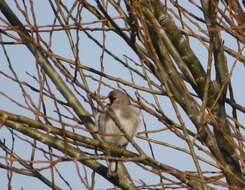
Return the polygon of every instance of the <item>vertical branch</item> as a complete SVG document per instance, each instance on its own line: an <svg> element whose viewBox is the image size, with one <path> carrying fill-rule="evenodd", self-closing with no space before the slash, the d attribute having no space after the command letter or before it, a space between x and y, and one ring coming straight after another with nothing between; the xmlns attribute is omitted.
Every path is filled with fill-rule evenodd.
<svg viewBox="0 0 245 190"><path fill-rule="evenodd" d="M227 164L231 169L231 172L225 172L227 181L231 185L235 185L243 188L245 184L241 182L242 176L240 165L238 161L235 157L235 152L234 145L235 143L232 138L230 128L226 118L225 101L227 86L228 83L226 81L229 77L226 58L224 54L223 42L220 35L216 20L219 0L212 1L202 0L201 2L203 7L204 15L210 38L210 42L213 44L213 48L214 62L216 74L216 79L220 86L222 90L220 93L221 95L219 98L218 103L215 107L213 111L217 116L214 126L214 134L220 150L226 162L225 165Z"/></svg>

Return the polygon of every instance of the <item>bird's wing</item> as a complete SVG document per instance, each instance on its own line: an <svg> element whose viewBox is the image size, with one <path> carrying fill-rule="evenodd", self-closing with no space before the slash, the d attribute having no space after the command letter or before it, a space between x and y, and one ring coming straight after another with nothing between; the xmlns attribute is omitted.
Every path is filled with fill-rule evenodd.
<svg viewBox="0 0 245 190"><path fill-rule="evenodd" d="M143 114L141 110L134 106L131 106L134 108L132 108L138 116L138 121L136 133L139 131L141 124L142 126L143 118Z"/></svg>

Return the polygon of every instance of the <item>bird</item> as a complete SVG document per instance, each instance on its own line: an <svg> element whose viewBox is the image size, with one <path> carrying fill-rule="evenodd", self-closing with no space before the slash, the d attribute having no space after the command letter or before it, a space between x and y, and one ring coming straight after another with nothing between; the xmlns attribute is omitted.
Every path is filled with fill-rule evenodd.
<svg viewBox="0 0 245 190"><path fill-rule="evenodd" d="M108 94L107 99L109 99L109 104L107 105L105 110L111 110L115 115L121 126L126 133L122 132L112 118L108 111L100 112L96 117L96 125L98 130L101 135L102 140L107 143L122 147L126 147L129 143L128 138L125 137L125 133L131 140L135 136L138 131L142 118L141 111L132 104L128 95L124 92L120 90L113 90ZM108 169L108 175L114 175L117 171L117 167L118 163L116 162L108 162L109 171Z"/></svg>

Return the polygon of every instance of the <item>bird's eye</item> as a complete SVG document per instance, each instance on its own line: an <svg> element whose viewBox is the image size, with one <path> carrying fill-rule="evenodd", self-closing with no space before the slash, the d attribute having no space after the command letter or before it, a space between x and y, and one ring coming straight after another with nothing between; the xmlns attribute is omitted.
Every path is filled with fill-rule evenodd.
<svg viewBox="0 0 245 190"><path fill-rule="evenodd" d="M111 105L117 98L114 96L110 96L109 98L110 100Z"/></svg>

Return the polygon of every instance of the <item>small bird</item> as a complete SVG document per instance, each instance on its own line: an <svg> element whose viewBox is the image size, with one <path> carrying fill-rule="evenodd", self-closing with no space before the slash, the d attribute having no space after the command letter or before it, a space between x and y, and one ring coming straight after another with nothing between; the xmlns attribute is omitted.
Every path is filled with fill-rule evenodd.
<svg viewBox="0 0 245 190"><path fill-rule="evenodd" d="M127 94L120 90L112 90L107 97L109 98L109 104L107 105L107 109L112 111L114 112L122 127L128 136L132 139L136 134L140 124L141 120L141 111L131 104L129 96ZM123 147L126 147L129 142L128 141L124 134L118 127L111 117L108 112L102 112L104 113L99 113L96 118L96 124L98 129L101 134L102 139L107 143L111 143L111 144ZM109 170L108 174L111 175L115 174L117 170L117 162L109 162Z"/></svg>

